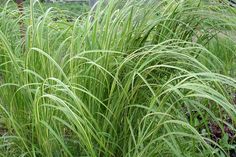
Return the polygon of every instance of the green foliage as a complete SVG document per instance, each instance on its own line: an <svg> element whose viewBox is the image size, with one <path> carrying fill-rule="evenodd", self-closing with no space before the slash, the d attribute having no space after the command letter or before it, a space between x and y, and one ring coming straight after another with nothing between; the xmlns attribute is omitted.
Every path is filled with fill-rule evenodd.
<svg viewBox="0 0 236 157"><path fill-rule="evenodd" d="M86 156L123 157L188 156L229 156L236 143L229 138L223 128L226 124L226 117L232 120L226 125L235 133L236 111L231 94L235 93L236 85L233 70L235 59L235 40L230 36L222 35L235 32L236 16L235 10L226 6L216 5L212 6L199 0L194 1L190 0L178 1L165 0L161 1L151 0L113 0L106 7L103 3L99 3L96 9L84 14L73 14L69 21L63 10L51 8L45 11L41 4L31 2L30 7L26 7L24 19L26 30L26 37L22 39L18 27L19 18L16 9L7 5L1 9L0 18L0 111L1 124L0 133L0 156L45 156L49 157L60 156ZM209 127L212 122L216 123L224 134L220 140L214 142L212 127Z"/></svg>

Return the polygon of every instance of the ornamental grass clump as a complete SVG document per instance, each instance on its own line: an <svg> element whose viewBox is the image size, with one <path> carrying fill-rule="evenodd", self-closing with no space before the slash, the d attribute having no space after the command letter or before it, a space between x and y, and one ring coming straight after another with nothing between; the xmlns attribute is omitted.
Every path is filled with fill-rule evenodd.
<svg viewBox="0 0 236 157"><path fill-rule="evenodd" d="M133 157L176 156L233 156L235 152L235 134L236 108L234 101L236 82L233 70L236 50L233 34L236 29L235 9L221 4L212 5L206 1L196 0L173 1L167 0L160 1L152 0L132 0L128 1L114 0L106 4L100 1L95 9L81 15L74 16L68 21L63 11L51 8L46 11L39 7L40 3L31 1L29 7L26 6L24 15L20 18L16 8L8 3L1 8L0 17L0 120L0 156L45 156L49 157L60 156L70 157L75 156ZM24 39L22 41L19 23L22 19L26 28Z"/></svg>

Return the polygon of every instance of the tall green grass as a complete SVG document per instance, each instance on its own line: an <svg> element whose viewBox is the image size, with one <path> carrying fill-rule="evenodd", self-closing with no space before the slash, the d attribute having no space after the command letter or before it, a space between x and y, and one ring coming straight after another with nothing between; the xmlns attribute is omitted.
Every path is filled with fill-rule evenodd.
<svg viewBox="0 0 236 157"><path fill-rule="evenodd" d="M232 119L232 123L227 123L231 129L235 131L236 109L231 96L235 91L236 87L233 71L235 58L235 39L226 33L235 32L235 10L226 6L211 5L201 1L183 0L185 1L167 0L160 1L152 0L113 0L107 5L101 2L90 12L80 15L71 22L59 15L61 11L51 8L40 13L33 11L38 3L31 2L31 8L27 10L23 19L26 27L26 37L22 40L18 27L19 18L16 9L6 5L0 12L0 104L1 133L0 142L0 156L22 156L43 157L66 156L117 157L124 156L128 157L161 156L229 156L235 143L231 141L219 142L212 139L212 134L209 124L214 122L223 129L226 118Z"/></svg>

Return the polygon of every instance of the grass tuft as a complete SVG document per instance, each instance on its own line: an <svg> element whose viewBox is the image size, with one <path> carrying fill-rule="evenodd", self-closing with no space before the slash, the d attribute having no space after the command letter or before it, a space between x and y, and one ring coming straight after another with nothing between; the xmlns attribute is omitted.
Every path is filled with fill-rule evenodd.
<svg viewBox="0 0 236 157"><path fill-rule="evenodd" d="M161 1L151 0L132 0L128 1L114 0L106 4L100 1L94 10L82 14L74 13L68 15L59 8L50 8L45 11L41 4L30 1L30 5L26 7L24 17L19 17L17 9L9 2L0 9L0 135L0 156L63 156L67 157L78 156L88 156L95 157L99 156L114 157L125 156L129 157L158 156L229 156L235 154L235 134L236 112L234 96L236 87L235 72L235 40L233 35L236 31L235 8L217 3L213 5L205 1L179 0L165 0ZM24 40L22 39L18 24L22 19L26 28Z"/></svg>

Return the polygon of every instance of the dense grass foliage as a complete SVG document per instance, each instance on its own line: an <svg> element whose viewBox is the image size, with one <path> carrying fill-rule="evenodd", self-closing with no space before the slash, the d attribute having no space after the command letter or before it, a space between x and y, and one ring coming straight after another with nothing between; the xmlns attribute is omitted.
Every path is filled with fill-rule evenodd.
<svg viewBox="0 0 236 157"><path fill-rule="evenodd" d="M31 2L29 9L25 9L25 17L19 17L16 8L7 4L1 8L0 17L0 121L0 155L4 157L20 156L45 157L73 156L108 157L151 157L162 156L167 157L176 156L180 157L187 156L201 157L212 156L233 156L236 143L234 139L235 134L236 112L233 95L236 89L235 70L235 53L236 47L234 35L236 28L236 10L220 3L210 4L200 0L113 0L107 5L101 2L90 12L68 18L64 13L57 9L51 8L46 11L38 9L40 4ZM26 31L23 40L19 28L19 20L24 20Z"/></svg>

